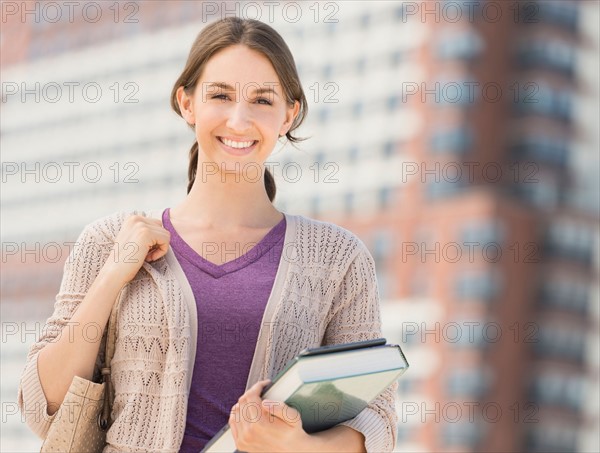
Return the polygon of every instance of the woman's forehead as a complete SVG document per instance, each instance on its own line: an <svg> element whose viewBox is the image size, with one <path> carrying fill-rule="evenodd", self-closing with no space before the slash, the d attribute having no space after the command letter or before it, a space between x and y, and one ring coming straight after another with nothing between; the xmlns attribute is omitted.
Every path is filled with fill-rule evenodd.
<svg viewBox="0 0 600 453"><path fill-rule="evenodd" d="M236 85L257 85L261 87L274 89L277 93L281 92L280 82L276 72L270 61L266 56L259 52L242 45L231 46L220 51L208 60L204 69L201 81L205 83L217 83L226 85L230 87L236 87Z"/></svg>

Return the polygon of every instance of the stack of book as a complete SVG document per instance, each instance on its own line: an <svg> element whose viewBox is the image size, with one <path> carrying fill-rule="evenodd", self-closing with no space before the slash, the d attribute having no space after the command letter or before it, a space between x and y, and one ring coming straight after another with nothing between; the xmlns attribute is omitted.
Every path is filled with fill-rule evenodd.
<svg viewBox="0 0 600 453"><path fill-rule="evenodd" d="M281 402L298 410L301 416L303 429L308 433L322 431L355 417L382 392L405 372L410 367L399 345L387 345L385 338L360 342L326 346L302 351L293 359L286 366L262 392L261 398ZM236 451L235 441L227 424L211 440L201 452L206 453L231 453Z"/></svg>

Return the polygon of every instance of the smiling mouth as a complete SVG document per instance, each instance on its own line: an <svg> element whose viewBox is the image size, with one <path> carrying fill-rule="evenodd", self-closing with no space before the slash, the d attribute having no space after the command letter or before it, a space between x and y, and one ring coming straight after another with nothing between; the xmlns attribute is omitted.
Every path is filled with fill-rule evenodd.
<svg viewBox="0 0 600 453"><path fill-rule="evenodd" d="M253 147L259 140L238 141L234 141L223 137L217 137L220 142L230 148L238 150L245 150Z"/></svg>

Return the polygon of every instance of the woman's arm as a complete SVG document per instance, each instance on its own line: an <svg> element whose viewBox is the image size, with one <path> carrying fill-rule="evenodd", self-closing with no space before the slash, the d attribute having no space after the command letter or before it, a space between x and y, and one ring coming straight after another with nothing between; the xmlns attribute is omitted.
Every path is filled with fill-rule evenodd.
<svg viewBox="0 0 600 453"><path fill-rule="evenodd" d="M382 337L381 328L380 301L374 261L369 251L362 241L358 240L358 252L348 268L333 300L331 317L328 321L323 344L337 344L374 339ZM364 438L364 447L367 451L381 452L392 451L396 443L397 417L395 404L398 383L394 382L381 393L378 397L353 419L343 422L339 426L345 426L363 434Z"/></svg>
<svg viewBox="0 0 600 453"><path fill-rule="evenodd" d="M149 254L148 250L155 244L168 247L169 233L163 229L159 220L135 216L131 216L126 219L114 241L108 241L110 249L108 256L90 256L89 250L98 246L92 238L77 245L85 250L75 252L72 262L66 263L66 277L76 289L75 294L85 295L68 321L66 331L40 351L38 359L38 371L41 384L48 403L47 411L50 416L59 408L75 375L88 380L92 379L102 337L113 306L120 291L127 282L134 278ZM155 259L166 253L166 247L156 253Z"/></svg>
<svg viewBox="0 0 600 453"><path fill-rule="evenodd" d="M131 216L124 221L116 238L106 231L106 226L117 222L116 218L100 220L87 226L80 235L64 265L62 281L52 316L47 321L41 336L30 349L19 387L18 402L26 422L39 437L45 437L51 421L63 400L75 375L91 380L95 371L102 335L114 304L122 287L134 277L146 258L156 259L163 255L168 248L169 233L157 224L157 220ZM132 253L132 244L137 246L137 254ZM156 244L151 253L147 252L152 244Z"/></svg>
<svg viewBox="0 0 600 453"><path fill-rule="evenodd" d="M121 283L110 274L101 270L75 311L58 335L49 342L39 353L37 360L37 366L40 383L47 401L47 414L52 415L58 410L75 375L88 380L92 379L103 332L108 321L112 307L122 287Z"/></svg>

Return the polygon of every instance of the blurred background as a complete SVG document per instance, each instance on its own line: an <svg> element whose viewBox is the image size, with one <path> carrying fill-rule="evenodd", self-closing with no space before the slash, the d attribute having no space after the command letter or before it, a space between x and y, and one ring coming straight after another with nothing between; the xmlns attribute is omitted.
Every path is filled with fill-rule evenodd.
<svg viewBox="0 0 600 453"><path fill-rule="evenodd" d="M247 2L174 1L68 2L2 1L1 60L1 238L2 244L1 451L38 451L41 442L24 425L16 405L17 386L27 352L51 313L69 248L87 223L118 210L165 208L180 202L186 195L188 155L194 135L169 106L169 94L198 32L210 22L231 15L262 20L281 33L294 55L309 105L309 115L298 135L312 137L298 146L278 146L269 162L277 184L277 209L337 223L356 233L369 248L376 262L385 337L402 345L412 368L399 380L397 451L599 452L599 261L600 178L599 101L599 4L595 1L477 1L407 2L397 1Z"/></svg>

